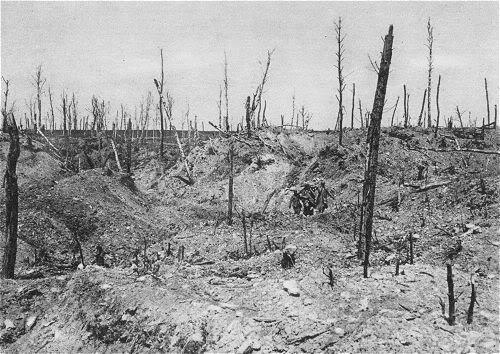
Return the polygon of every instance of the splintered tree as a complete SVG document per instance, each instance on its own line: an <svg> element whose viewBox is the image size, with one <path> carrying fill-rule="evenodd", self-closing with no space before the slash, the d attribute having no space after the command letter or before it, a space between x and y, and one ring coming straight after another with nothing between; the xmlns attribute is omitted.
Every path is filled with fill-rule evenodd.
<svg viewBox="0 0 500 354"><path fill-rule="evenodd" d="M338 115L339 137L339 145L342 145L343 129L343 92L345 88L344 77L342 72L343 70L343 64L345 50L344 46L344 42L346 35L342 33L342 20L340 16L339 19L335 24L336 39L337 43L336 62L334 66L337 70L338 86L336 98L339 104Z"/></svg>
<svg viewBox="0 0 500 354"><path fill-rule="evenodd" d="M374 203L375 197L376 176L378 167L378 155L381 123L390 65L392 56L393 28L391 24L387 35L385 36L384 43L378 74L378 80L370 122L368 137L369 149L367 161L363 189L363 204L364 214L363 231L365 239L364 268L364 277L368 278L368 270L371 245L371 239L373 224Z"/></svg>
<svg viewBox="0 0 500 354"><path fill-rule="evenodd" d="M436 100L437 116L435 129L434 134L435 137L437 137L438 129L440 121L440 113L439 100L439 96L441 79L441 75L439 75L438 80L436 96Z"/></svg>
<svg viewBox="0 0 500 354"><path fill-rule="evenodd" d="M161 159L163 158L164 150L164 125L163 110L164 104L163 99L164 77L163 51L161 48L160 52L161 60L161 78L159 82L157 79L153 79L159 95L159 102L160 122L160 149L159 154Z"/></svg>
<svg viewBox="0 0 500 354"><path fill-rule="evenodd" d="M427 89L425 89L424 92L422 103L421 110L419 116L417 125L420 127L421 125L422 127L422 118L424 110L425 104L426 99Z"/></svg>
<svg viewBox="0 0 500 354"><path fill-rule="evenodd" d="M228 208L227 221L228 225L232 225L233 219L233 201L234 193L233 189L234 169L234 142L233 138L230 138L229 145L228 154L229 170L228 193Z"/></svg>
<svg viewBox="0 0 500 354"><path fill-rule="evenodd" d="M260 83L253 94L252 100L250 105L250 96L247 96L247 101L246 105L247 109L247 117L246 115L247 123L247 133L249 137L250 135L251 123L255 121L255 113L261 105L262 96L267 79L272 56L275 50L269 51L268 49L267 54L267 58L263 72L262 79Z"/></svg>
<svg viewBox="0 0 500 354"><path fill-rule="evenodd" d="M353 83L352 86L352 98L351 115L351 129L354 129L354 119L355 101L355 83Z"/></svg>
<svg viewBox="0 0 500 354"><path fill-rule="evenodd" d="M490 124L490 110L489 99L487 83L487 79L485 78L484 77L485 89L486 100L487 108L487 124Z"/></svg>
<svg viewBox="0 0 500 354"><path fill-rule="evenodd" d="M427 42L426 46L429 52L428 55L428 76L427 99L427 125L430 129L432 127L431 112L431 84L433 65L432 51L433 47L433 28L430 22L430 17L427 24Z"/></svg>
<svg viewBox="0 0 500 354"><path fill-rule="evenodd" d="M14 278L14 273L16 260L17 250L18 216L18 187L16 169L20 151L19 135L17 126L12 112L8 112L3 107L2 114L4 119L3 124L3 132L9 134L10 140L10 145L6 163L6 167L4 177L6 214L5 223L5 238L2 271L2 278L6 278L10 279ZM6 107L6 100L3 106ZM5 96L7 99L7 92Z"/></svg>
<svg viewBox="0 0 500 354"><path fill-rule="evenodd" d="M42 125L41 120L42 112L42 108L41 97L43 93L43 88L45 84L46 80L47 79L42 79L42 67L43 66L39 65L36 70L35 74L33 78L33 84L35 87L37 91L37 98L38 120L38 128L41 129Z"/></svg>
<svg viewBox="0 0 500 354"><path fill-rule="evenodd" d="M224 52L224 86L225 106L226 110L224 118L224 124L223 128L226 132L230 130L229 123L229 118L228 97L228 66L226 52Z"/></svg>

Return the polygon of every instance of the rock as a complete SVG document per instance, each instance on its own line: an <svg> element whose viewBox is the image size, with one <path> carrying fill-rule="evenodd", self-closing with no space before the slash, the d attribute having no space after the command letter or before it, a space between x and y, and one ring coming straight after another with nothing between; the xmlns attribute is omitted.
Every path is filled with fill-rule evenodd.
<svg viewBox="0 0 500 354"><path fill-rule="evenodd" d="M288 292L290 296L299 296L300 294L298 283L293 279L289 280L287 280L283 282L283 286L284 290Z"/></svg>
<svg viewBox="0 0 500 354"><path fill-rule="evenodd" d="M297 246L293 245L294 244L290 244L288 245L284 248L284 252L286 252L290 254L290 255L294 255L297 249Z"/></svg>
<svg viewBox="0 0 500 354"><path fill-rule="evenodd" d="M200 331L196 331L188 340L184 347L183 351L181 352L186 353L198 353L203 346L204 344L203 336L201 332Z"/></svg>
<svg viewBox="0 0 500 354"><path fill-rule="evenodd" d="M240 311L236 311L235 316L238 317L242 317L243 315L244 314Z"/></svg>
<svg viewBox="0 0 500 354"><path fill-rule="evenodd" d="M110 289L112 286L110 284L104 283L105 284L101 284L100 287L102 290Z"/></svg>
<svg viewBox="0 0 500 354"><path fill-rule="evenodd" d="M252 349L257 351L261 349L261 343L258 339L254 339L256 340L253 340L252 345Z"/></svg>
<svg viewBox="0 0 500 354"><path fill-rule="evenodd" d="M338 327L334 329L334 333L340 336L344 336L345 332L342 328Z"/></svg>
<svg viewBox="0 0 500 354"><path fill-rule="evenodd" d="M77 268L79 270L83 270L85 268L83 264L81 263L80 263Z"/></svg>
<svg viewBox="0 0 500 354"><path fill-rule="evenodd" d="M306 298L305 300L304 298L304 305L307 306L311 305L312 304L312 300L310 298Z"/></svg>
<svg viewBox="0 0 500 354"><path fill-rule="evenodd" d="M252 340L248 339L244 341L237 350L236 353L241 354L247 354L252 353L253 350L252 343L253 345Z"/></svg>
<svg viewBox="0 0 500 354"><path fill-rule="evenodd" d="M4 325L7 330L11 329L15 329L16 327L13 321L9 319L7 319L4 321Z"/></svg>
<svg viewBox="0 0 500 354"><path fill-rule="evenodd" d="M37 318L36 314L35 316L31 316L27 318L25 325L25 330L28 331L33 327L36 322Z"/></svg>

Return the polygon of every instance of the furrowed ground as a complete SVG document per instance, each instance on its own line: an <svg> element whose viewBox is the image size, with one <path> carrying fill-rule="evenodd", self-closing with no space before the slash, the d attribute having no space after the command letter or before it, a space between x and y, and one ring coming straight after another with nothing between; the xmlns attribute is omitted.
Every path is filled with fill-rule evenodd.
<svg viewBox="0 0 500 354"><path fill-rule="evenodd" d="M269 129L256 131L251 138L239 137L235 143L235 213L233 226L226 223L229 173L227 138L218 137L190 147L187 161L195 183L189 186L178 177L186 177L185 163L177 160L176 146L169 146L168 162L159 163L150 145L136 146L132 176L120 172L104 173L100 167L75 173L63 166L41 139L29 144L24 138L18 168L20 191L19 253L16 280L2 280L0 292L0 349L7 352L41 351L46 352L90 351L109 352L245 352L392 351L499 352L498 262L499 258L498 155L462 151L448 152L434 151L460 148L498 151L498 135L488 130L484 140L472 139L473 131L443 131L436 139L430 130L393 128L382 131L377 182L373 249L369 278L363 279L361 261L357 259L358 199L364 176L366 130L347 131L340 147L337 134ZM325 213L308 217L295 215L288 207L292 187L323 178L334 196ZM448 309L446 262L452 262L457 300L456 326L447 323ZM281 266L283 247L296 248L295 266L285 269ZM472 281L476 284L477 298L472 325L466 323ZM105 268L93 264L98 244L106 251ZM414 264L409 264L409 234L414 238ZM0 146L0 160L5 161L9 142L3 140ZM247 240L250 251L245 255L243 239L243 211ZM78 243L81 243L86 268L81 269ZM400 258L399 275L395 276L396 260ZM97 149L88 152L94 161Z"/></svg>

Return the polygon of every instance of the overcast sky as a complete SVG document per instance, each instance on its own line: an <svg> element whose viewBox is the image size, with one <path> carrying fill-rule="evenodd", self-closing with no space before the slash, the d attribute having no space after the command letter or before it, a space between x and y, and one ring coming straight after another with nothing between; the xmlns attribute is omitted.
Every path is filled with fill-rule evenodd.
<svg viewBox="0 0 500 354"><path fill-rule="evenodd" d="M403 84L407 84L410 95L410 114L415 121L419 113L423 92L427 85L426 23L429 16L434 27L433 117L435 117L435 95L438 74L442 76L440 99L441 114L451 116L457 105L479 121L487 114L483 79L488 78L491 108L498 100L499 56L499 33L498 2L207 2L9 2L1 1L1 74L11 81L11 93L20 114L26 110L24 103L35 91L30 81L37 65L42 64L47 83L57 95L57 101L63 88L78 95L80 110L88 108L92 93L110 101L113 113L122 102L131 112L148 90L155 92L153 78L159 76L160 64L159 51L163 47L165 59L166 85L175 99L174 114L178 123L189 102L190 112L206 123L218 120L217 102L223 75L223 57L226 50L229 64L229 111L234 123L244 114L244 99L254 90L260 79L262 68L258 60L264 60L268 49L276 49L271 65L265 95L268 105L267 115L271 123L278 123L282 113L289 121L294 91L298 107L303 104L313 114L312 127L320 129L333 128L338 108L334 94L337 86L334 64L336 43L333 23L341 15L346 35L345 71L347 86L344 99L350 122L352 82L356 84L356 99L361 98L363 109L371 109L377 77L370 68L368 55L379 60L383 37L390 24L394 24L394 48L388 87L386 109L394 104L398 95L403 96ZM389 124L391 111L384 114L383 125ZM401 100L396 117L402 119L402 105ZM48 98L44 96L43 110L48 109Z"/></svg>

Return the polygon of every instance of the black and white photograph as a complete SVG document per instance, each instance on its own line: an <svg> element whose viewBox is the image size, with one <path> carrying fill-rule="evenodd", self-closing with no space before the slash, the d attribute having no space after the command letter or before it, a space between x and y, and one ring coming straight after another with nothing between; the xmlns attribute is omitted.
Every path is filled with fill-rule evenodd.
<svg viewBox="0 0 500 354"><path fill-rule="evenodd" d="M500 138L497 121L499 96L499 1L0 1L1 130L0 143L0 353L239 353L500 353Z"/></svg>

